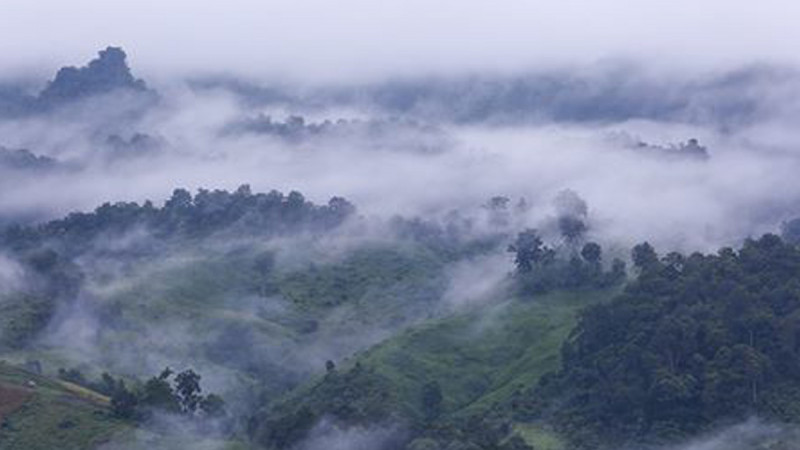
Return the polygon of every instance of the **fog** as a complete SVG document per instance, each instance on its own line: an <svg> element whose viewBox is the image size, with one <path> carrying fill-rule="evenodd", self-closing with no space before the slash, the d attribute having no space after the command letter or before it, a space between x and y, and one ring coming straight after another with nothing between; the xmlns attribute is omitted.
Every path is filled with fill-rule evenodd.
<svg viewBox="0 0 800 450"><path fill-rule="evenodd" d="M316 202L340 194L355 203L363 215L443 216L452 211L475 209L495 194L524 199L531 205L528 214L516 226L538 226L550 213L553 196L567 188L575 191L588 202L593 238L626 245L646 239L667 250L711 250L723 245L735 245L745 237L779 229L780 223L797 215L798 191L794 178L798 164L798 138L793 125L800 111L800 76L788 58L779 65L753 65L759 59L739 52L746 61L729 69L722 63L712 69L661 70L645 57L629 62L584 63L580 68L539 64L532 68L477 75L451 64L456 72L429 77L422 65L398 79L399 72L366 81L352 76L344 83L291 77L291 83L273 83L267 74L256 79L208 53L202 62L222 68L212 77L196 67L182 75L171 74L166 63L154 78L147 78L147 60L138 44L128 49L134 77L143 77L152 91L118 90L53 104L29 99L33 113L6 112L0 120L0 146L11 151L22 148L53 161L32 168L0 162L0 186L6 194L0 200L0 219L5 222L53 219L75 210L89 210L104 202L162 200L176 187L232 189L247 182L257 191L297 189ZM709 156L703 160L669 152L696 138ZM98 7L91 21L108 14L140 16L136 8ZM52 75L30 75L27 83L43 86ZM743 20L747 8L732 6L726 13ZM12 5L10 11L23 17L36 9ZM635 14L638 7L619 3L619 14ZM2 64L12 71L24 58ZM83 1L73 11L97 6ZM408 13L414 6L389 5ZM550 13L565 14L567 6L559 6ZM198 5L194 15L211 6ZM463 20L479 20L466 12ZM79 66L85 57L68 62ZM279 67L291 74L291 64ZM12 95L9 105L20 103Z"/></svg>
<svg viewBox="0 0 800 450"><path fill-rule="evenodd" d="M170 365L197 368L210 392L223 392L234 410L252 406L246 390L256 385L272 395L321 370L329 359L339 363L417 323L504 299L513 265L505 242L522 229L536 227L550 247L566 247L557 225L563 215L577 215L587 226L585 239L602 243L606 255L626 257L629 246L647 240L659 251L712 252L766 232L779 232L783 223L800 215L800 133L800 61L792 44L800 38L794 22L800 6L787 1L769 0L756 4L687 1L511 2L339 1L264 2L237 0L228 3L81 0L70 2L5 0L0 23L0 225L41 223L106 203L151 201L162 206L175 188L233 190L246 183L256 192L297 190L319 205L338 195L356 204L357 215L334 231L265 237L213 235L186 247L160 241L145 227L83 243L88 248L73 261L86 277L77 295L60 305L32 346L36 357L58 352L57 361L143 379ZM301 317L283 294L212 289L225 264L269 253L280 277L342 262L361 249L406 244L391 226L398 216L441 224L470 223L465 240L500 236L491 251L445 262L410 296L401 278L363 293L357 306L344 304ZM382 448L405 436L398 427L343 428L323 419L299 448ZM717 450L792 432L782 427L752 421L669 450ZM24 263L0 252L0 301L26 286ZM103 64L84 65L109 44L125 47L133 75L119 64L85 75ZM135 439L145 447L154 438L144 429ZM502 196L508 206L493 211L490 198ZM208 299L190 290L209 281ZM222 312L212 319L195 312L212 307ZM390 308L370 299L404 300ZM44 95L52 87L67 87L56 95Z"/></svg>
<svg viewBox="0 0 800 450"><path fill-rule="evenodd" d="M93 249L77 262L89 277L80 297L56 316L41 343L48 347L68 341L72 359L87 363L101 361L127 373L157 372L162 365L186 362L186 349L214 345L223 335L196 340L190 319L163 324L155 320L137 334L148 337L148 352L138 352L99 334L103 303L162 273L184 270L242 245L274 252L283 271L331 262L361 246L394 240L387 227L395 215L443 222L459 216L473 222L473 233L515 233L527 227L539 228L550 245L561 246L557 223L566 206L557 200L567 189L585 202L577 213L588 226L587 237L613 251L648 239L661 251L713 251L724 245L736 246L746 237L779 230L782 223L800 214L800 188L795 181L800 165L794 121L799 110L800 77L792 70L765 65L711 75L701 73L652 75L653 70L613 64L599 65L597 73L550 68L475 77L460 75L360 81L353 77L346 84L301 80L289 86L244 78L231 67L224 78L184 78L170 74L167 66L146 89L125 88L48 103L33 94L22 109L0 111L0 190L0 223L35 223L93 209L106 202L151 200L160 206L175 188L233 190L246 183L256 192L298 190L318 204L341 195L358 206L358 223L322 238L299 237L247 243L229 241L230 236L206 241L203 249L164 249L144 260L114 259L132 248L157 246L144 228L92 244ZM322 322L324 339L312 342L276 340L259 358L259 363L280 361L293 373L311 373L328 359L342 359L431 314L410 308L400 323L377 322L355 334L346 327L357 311L339 308ZM437 313L484 302L496 296L513 264L502 245L491 254L457 262L444 270ZM235 314L260 320L264 302L237 293L224 300ZM488 200L495 196L508 196L510 209L502 217L486 218ZM136 47L128 54L134 78L148 73L145 65ZM225 389L225 368L204 366L210 382ZM268 318L284 316L282 299L269 299ZM130 78L127 67L116 64L103 70ZM11 279L14 266L2 260L2 279ZM31 76L29 83L43 85L53 76Z"/></svg>
<svg viewBox="0 0 800 450"><path fill-rule="evenodd" d="M718 431L677 446L666 447L665 450L747 450L759 448L779 448L789 450L795 450L800 448L798 441L798 430L794 427L765 422L754 418L747 421Z"/></svg>
<svg viewBox="0 0 800 450"><path fill-rule="evenodd" d="M699 3L686 0L646 2L611 0L588 3L575 0L556 2L532 1L440 1L434 5L419 0L372 2L365 0L345 0L334 3L316 0L290 2L241 0L223 3L174 0L169 2L80 0L75 2L6 0L0 22L0 66L40 72L43 64L64 65L87 59L97 48L110 44L127 47L148 79L167 73L222 72L229 70L250 75L344 81L400 74L437 73L470 70L517 70L546 65L565 65L617 58L644 60L673 70L676 66L709 68L759 60L798 60L792 43L799 39L793 19L800 11L795 3L784 0L770 0L756 4L709 1Z"/></svg>
<svg viewBox="0 0 800 450"><path fill-rule="evenodd" d="M388 425L365 428L341 428L328 419L324 418L310 432L308 437L297 446L298 450L388 450L397 447L403 440L403 431L400 427Z"/></svg>
<svg viewBox="0 0 800 450"><path fill-rule="evenodd" d="M649 239L666 249L707 250L723 245L734 245L746 236L777 230L781 222L798 214L799 189L794 178L800 164L791 125L769 119L737 131L723 132L692 124L633 120L610 124L438 125L448 143L431 152L418 150L413 128L386 132L390 136L407 136L389 149L374 137L322 134L295 140L257 133L222 133L221 129L251 113L238 108L234 97L185 93L178 99L167 99L165 105L126 126L38 117L0 122L4 147L28 149L35 153L56 158L63 167L27 177L19 169L0 180L5 195L0 200L1 216L48 219L76 210L90 210L104 202L164 200L175 187L232 189L247 182L258 192L298 190L317 202L338 194L354 202L364 215L444 215L451 210L477 208L494 194L526 199L530 203L529 226L552 213L551 201L560 190L573 189L587 201L597 236L629 243ZM673 158L651 151L626 148L626 143L614 138L619 132L662 147L696 138L709 149L710 159ZM151 148L122 150L109 144L107 136L118 134L128 140L136 133L145 133L158 143ZM341 117L333 111L325 117L335 121ZM277 113L276 118L288 117L289 112Z"/></svg>
<svg viewBox="0 0 800 450"><path fill-rule="evenodd" d="M0 296L19 288L23 281L24 273L24 269L15 261L0 253Z"/></svg>

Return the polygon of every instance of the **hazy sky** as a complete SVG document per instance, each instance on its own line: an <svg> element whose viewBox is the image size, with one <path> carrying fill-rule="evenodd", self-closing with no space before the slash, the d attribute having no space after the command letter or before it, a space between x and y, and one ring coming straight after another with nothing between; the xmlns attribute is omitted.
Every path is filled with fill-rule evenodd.
<svg viewBox="0 0 800 450"><path fill-rule="evenodd" d="M770 60L798 62L795 43L800 41L796 20L800 15L800 3L788 0L763 0L756 2L709 0L528 0L280 0L238 0L216 1L178 0L0 0L0 66L6 74L26 70L42 70L46 66L80 63L89 59L99 48L109 44L124 46L134 60L135 68L145 76L181 73L197 69L228 68L244 74L301 77L314 80L475 69L520 69L557 63L582 64L612 58L644 59L668 68L683 67L715 68L724 65Z"/></svg>

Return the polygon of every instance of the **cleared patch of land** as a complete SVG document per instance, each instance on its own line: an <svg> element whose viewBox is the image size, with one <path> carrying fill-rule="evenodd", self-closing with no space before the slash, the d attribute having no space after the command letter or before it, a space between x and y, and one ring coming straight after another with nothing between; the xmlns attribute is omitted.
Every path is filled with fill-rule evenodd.
<svg viewBox="0 0 800 450"><path fill-rule="evenodd" d="M0 411L2 418L0 433L0 447L4 450L47 450L56 448L73 449L93 448L120 432L130 428L130 424L112 417L109 410L107 398L93 392L29 372L4 362L0 362Z"/></svg>
<svg viewBox="0 0 800 450"><path fill-rule="evenodd" d="M32 392L29 390L7 384L0 382L0 426L2 426L5 416L13 413L24 404L32 396Z"/></svg>

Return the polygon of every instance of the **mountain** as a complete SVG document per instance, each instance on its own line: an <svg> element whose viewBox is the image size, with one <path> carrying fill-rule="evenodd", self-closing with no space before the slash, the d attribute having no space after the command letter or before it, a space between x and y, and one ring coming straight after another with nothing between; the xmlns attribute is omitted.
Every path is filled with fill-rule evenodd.
<svg viewBox="0 0 800 450"><path fill-rule="evenodd" d="M86 66L78 68L74 67L65 67L60 69L55 77L38 96L38 101L47 106L89 97L118 90L125 90L135 92L147 92L147 87L145 82L133 76L126 60L127 54L119 47L108 47L98 53L98 57L89 62Z"/></svg>
<svg viewBox="0 0 800 450"><path fill-rule="evenodd" d="M36 95L30 95L12 87L0 87L0 117L11 118L52 111L79 101L106 95L128 95L145 100L145 103L156 100L157 96L155 92L149 89L144 81L135 77L128 66L126 53L120 47L107 47L84 67L64 67L59 70L54 78Z"/></svg>
<svg viewBox="0 0 800 450"><path fill-rule="evenodd" d="M0 365L0 447L44 448L61 435L77 448L124 449L175 448L438 450L541 450L633 448L674 443L755 417L798 424L798 326L800 314L800 249L772 234L711 255L657 254L648 243L633 247L630 277L617 253L576 235L551 246L530 228L515 235L504 226L478 232L463 220L439 223L401 217L379 224L356 214L355 207L340 197L318 206L298 193L253 193L244 185L234 192L178 189L164 204L115 203L35 226L13 226L0 233L0 357L8 362ZM758 427L742 448L793 450L791 426Z"/></svg>

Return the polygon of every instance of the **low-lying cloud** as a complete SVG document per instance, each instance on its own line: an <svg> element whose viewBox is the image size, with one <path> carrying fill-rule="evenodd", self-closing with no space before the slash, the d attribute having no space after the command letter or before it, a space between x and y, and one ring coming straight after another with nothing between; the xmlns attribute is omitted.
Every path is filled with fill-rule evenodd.
<svg viewBox="0 0 800 450"><path fill-rule="evenodd" d="M25 148L36 154L50 156L70 165L68 169L26 177L16 172L0 181L6 194L0 201L0 211L6 220L57 217L74 210L88 210L104 202L162 200L176 187L232 189L247 182L257 191L297 189L316 202L339 194L354 202L364 214L443 215L452 210L475 208L494 195L526 198L530 205L530 225L549 213L551 200L563 189L576 190L588 203L597 233L608 239L629 242L647 239L671 248L704 249L735 243L747 236L778 229L780 222L797 214L800 194L793 177L800 165L788 117L771 118L739 130L718 130L697 125L643 120L591 125L551 123L520 125L436 125L449 144L431 152L419 152L413 139L399 140L396 148L387 149L383 143L392 136L391 131L376 142L362 134L351 139L345 134L327 140L324 134L297 141L251 133L221 134L231 122L251 115L232 97L185 92L122 130L106 128L105 124L43 117L7 121L0 126L7 148ZM710 159L671 158L625 146L609 137L622 132L663 147L697 138L708 148ZM116 157L120 143L135 142L137 133L153 145L142 150L131 144L122 157ZM120 135L115 146L107 144L111 135Z"/></svg>
<svg viewBox="0 0 800 450"><path fill-rule="evenodd" d="M666 449L664 450L747 450L772 448L790 450L800 449L800 432L793 426L768 423L757 419L752 419L743 423L735 425L703 437L692 440L688 443Z"/></svg>
<svg viewBox="0 0 800 450"><path fill-rule="evenodd" d="M2 301L2 297L8 293L13 292L21 288L24 281L25 272L22 266L12 259L0 253L0 301Z"/></svg>
<svg viewBox="0 0 800 450"><path fill-rule="evenodd" d="M331 420L324 418L309 432L308 437L295 448L299 450L388 450L397 448L403 439L404 433L400 427L391 425L364 427L339 427Z"/></svg>

